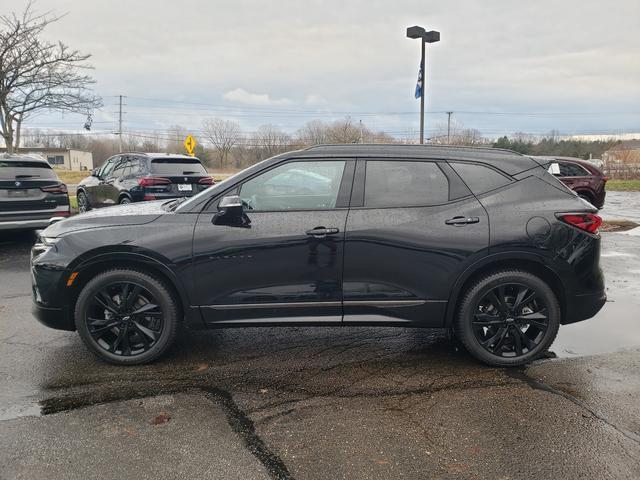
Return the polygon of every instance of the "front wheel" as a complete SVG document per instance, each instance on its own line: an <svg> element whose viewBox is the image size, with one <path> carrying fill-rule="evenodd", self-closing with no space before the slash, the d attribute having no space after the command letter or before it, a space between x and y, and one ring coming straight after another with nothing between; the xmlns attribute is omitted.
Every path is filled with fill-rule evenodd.
<svg viewBox="0 0 640 480"><path fill-rule="evenodd" d="M151 362L163 354L171 345L175 338L178 320L177 306L173 296L164 283L152 276L136 270L114 269L97 275L84 286L77 300L75 311L75 323L80 336L87 347L100 358L108 362L121 365L133 365Z"/></svg>
<svg viewBox="0 0 640 480"><path fill-rule="evenodd" d="M83 213L89 211L91 208L87 195L82 191L77 192L77 201L78 209L79 213Z"/></svg>
<svg viewBox="0 0 640 480"><path fill-rule="evenodd" d="M128 196L124 196L120 198L119 203L121 205L126 205L131 203L131 199Z"/></svg>
<svg viewBox="0 0 640 480"><path fill-rule="evenodd" d="M455 325L456 334L469 352L479 360L493 366L520 366L539 358L544 354L556 337L560 322L561 312L557 299L548 284L533 274L518 270L506 270L493 273L480 279L467 289L459 307Z"/></svg>

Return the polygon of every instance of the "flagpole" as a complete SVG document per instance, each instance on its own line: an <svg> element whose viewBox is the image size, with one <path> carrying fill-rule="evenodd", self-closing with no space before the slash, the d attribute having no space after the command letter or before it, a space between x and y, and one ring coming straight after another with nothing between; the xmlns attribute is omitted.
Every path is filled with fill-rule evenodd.
<svg viewBox="0 0 640 480"><path fill-rule="evenodd" d="M425 72L426 68L425 61L425 47L426 43L424 38L422 38L421 61L421 88L420 111L420 144L424 144L424 109L425 87Z"/></svg>

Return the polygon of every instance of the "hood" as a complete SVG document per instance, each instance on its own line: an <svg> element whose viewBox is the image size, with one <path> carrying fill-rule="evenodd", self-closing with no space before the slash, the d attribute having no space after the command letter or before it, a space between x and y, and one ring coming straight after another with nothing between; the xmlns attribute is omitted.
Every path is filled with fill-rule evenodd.
<svg viewBox="0 0 640 480"><path fill-rule="evenodd" d="M54 237L67 234L76 231L100 227L109 227L133 225L140 225L152 222L162 215L174 213L165 210L162 206L167 200L143 202L97 209L81 214L79 214L58 222L46 228L42 233L43 236L49 236Z"/></svg>

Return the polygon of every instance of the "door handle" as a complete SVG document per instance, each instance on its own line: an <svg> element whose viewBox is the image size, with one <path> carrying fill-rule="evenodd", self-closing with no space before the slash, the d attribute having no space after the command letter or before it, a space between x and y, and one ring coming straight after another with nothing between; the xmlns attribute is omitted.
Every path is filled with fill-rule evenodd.
<svg viewBox="0 0 640 480"><path fill-rule="evenodd" d="M479 223L479 218L477 217L471 217L457 216L452 218L445 221L445 224L449 225L460 226L464 225L469 224Z"/></svg>
<svg viewBox="0 0 640 480"><path fill-rule="evenodd" d="M334 235L340 232L338 228L335 228L315 227L314 229L308 230L305 232L307 236L308 235L313 236L319 238L324 237L328 235Z"/></svg>

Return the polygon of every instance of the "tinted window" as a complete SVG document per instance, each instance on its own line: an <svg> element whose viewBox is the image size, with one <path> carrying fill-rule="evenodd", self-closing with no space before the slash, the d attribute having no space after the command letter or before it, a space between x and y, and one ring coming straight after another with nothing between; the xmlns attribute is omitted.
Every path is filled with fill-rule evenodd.
<svg viewBox="0 0 640 480"><path fill-rule="evenodd" d="M560 176L565 177L581 176L585 176L590 175L584 168L577 164L561 162L559 163L560 169Z"/></svg>
<svg viewBox="0 0 640 480"><path fill-rule="evenodd" d="M55 179L57 178L54 172L48 164L43 162L23 161L10 161L0 160L0 179L7 180L7 179L14 180L17 178L32 178Z"/></svg>
<svg viewBox="0 0 640 480"><path fill-rule="evenodd" d="M446 203L449 199L449 180L435 162L405 161L368 161L366 168L364 207L393 207L430 205Z"/></svg>
<svg viewBox="0 0 640 480"><path fill-rule="evenodd" d="M199 160L195 158L156 158L151 161L151 170L153 174L174 175L207 174L206 170Z"/></svg>
<svg viewBox="0 0 640 480"><path fill-rule="evenodd" d="M106 178L106 177L111 171L112 170L119 159L119 157L114 157L110 159L101 167L101 168L98 175L100 178Z"/></svg>
<svg viewBox="0 0 640 480"><path fill-rule="evenodd" d="M290 162L270 170L246 182L240 189L240 196L249 209L278 211L297 209L322 209L335 208L339 190L345 165L344 161L312 161L308 162Z"/></svg>
<svg viewBox="0 0 640 480"><path fill-rule="evenodd" d="M115 167L108 176L110 177L108 178L119 178L123 176L125 172L125 169L128 163L129 162L125 159L124 159L117 163Z"/></svg>
<svg viewBox="0 0 640 480"><path fill-rule="evenodd" d="M510 179L504 175L486 166L469 163L454 162L452 165L456 171L474 194L478 195L510 183Z"/></svg>

